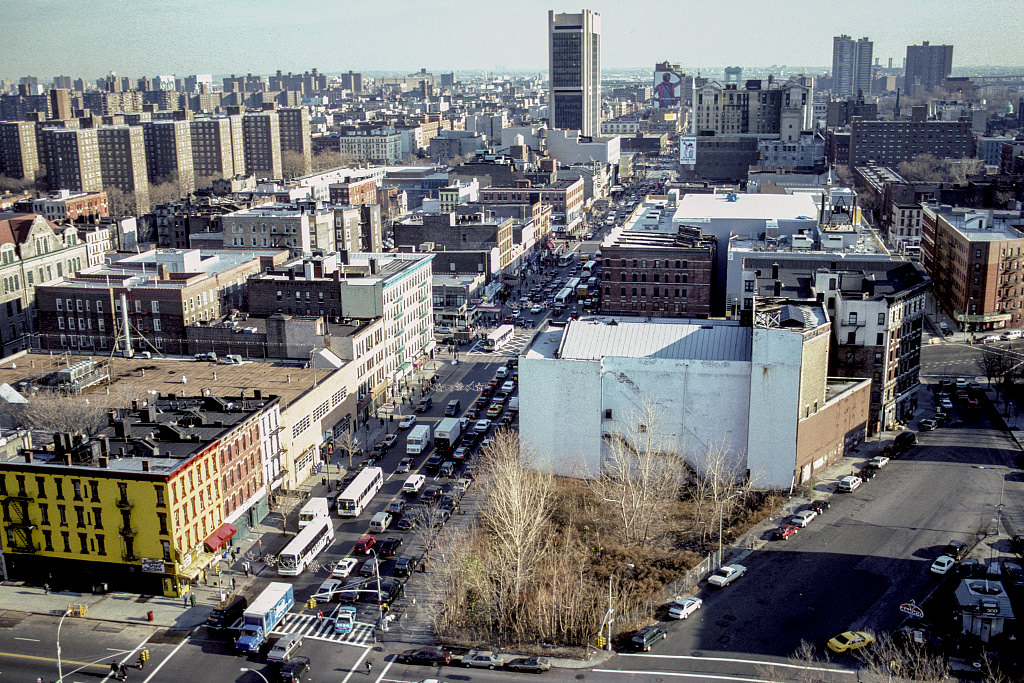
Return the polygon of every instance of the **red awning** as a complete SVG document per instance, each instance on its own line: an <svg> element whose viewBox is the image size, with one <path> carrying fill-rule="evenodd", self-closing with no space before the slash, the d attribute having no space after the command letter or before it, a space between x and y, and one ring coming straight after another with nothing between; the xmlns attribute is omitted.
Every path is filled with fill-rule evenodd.
<svg viewBox="0 0 1024 683"><path fill-rule="evenodd" d="M224 545L237 531L236 527L229 523L224 523L208 537L204 540L204 544L209 552L214 552Z"/></svg>

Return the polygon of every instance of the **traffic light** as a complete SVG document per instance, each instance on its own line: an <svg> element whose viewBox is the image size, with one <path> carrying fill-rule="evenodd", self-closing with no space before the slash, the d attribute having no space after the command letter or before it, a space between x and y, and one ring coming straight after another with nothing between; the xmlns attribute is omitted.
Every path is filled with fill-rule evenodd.
<svg viewBox="0 0 1024 683"><path fill-rule="evenodd" d="M596 646L599 648L604 648L607 642L606 639L603 635L599 635L596 639Z"/></svg>
<svg viewBox="0 0 1024 683"><path fill-rule="evenodd" d="M140 653L140 657L141 661L145 662L149 660L150 658L150 653L148 649L143 649Z"/></svg>

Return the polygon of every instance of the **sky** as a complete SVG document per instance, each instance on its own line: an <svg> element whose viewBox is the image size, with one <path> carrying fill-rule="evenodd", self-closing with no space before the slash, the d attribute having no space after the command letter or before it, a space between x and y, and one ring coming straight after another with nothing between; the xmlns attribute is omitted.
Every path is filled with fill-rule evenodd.
<svg viewBox="0 0 1024 683"><path fill-rule="evenodd" d="M874 56L900 67L908 43L954 44L953 66L1024 65L1019 37L1024 36L1024 1L1008 0L621 0L557 5L550 0L374 0L24 0L2 0L6 40L0 41L0 78L34 75L47 81L60 74L94 80L111 71L126 76L294 72L317 68L323 72L358 71L547 70L547 11L577 12L585 6L602 14L602 68L648 67L665 60L687 66L831 66L832 37L843 33L874 40Z"/></svg>

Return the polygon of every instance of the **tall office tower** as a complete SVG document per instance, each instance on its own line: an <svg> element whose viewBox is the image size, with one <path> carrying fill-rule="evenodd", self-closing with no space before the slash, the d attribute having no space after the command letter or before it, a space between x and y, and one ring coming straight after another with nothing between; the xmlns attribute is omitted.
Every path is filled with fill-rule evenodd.
<svg viewBox="0 0 1024 683"><path fill-rule="evenodd" d="M140 126L116 125L96 128L97 135L102 179L104 187L112 187L133 195L135 199L135 210L139 212L149 211L149 181L144 128Z"/></svg>
<svg viewBox="0 0 1024 683"><path fill-rule="evenodd" d="M50 113L50 118L54 119L65 120L72 118L72 108L69 90L56 88L49 91Z"/></svg>
<svg viewBox="0 0 1024 683"><path fill-rule="evenodd" d="M303 107L297 108L283 108L278 110L281 152L295 152L303 157L303 175L311 173L311 147L312 143L309 110Z"/></svg>
<svg viewBox="0 0 1024 683"><path fill-rule="evenodd" d="M866 37L855 41L845 34L834 38L832 67L833 87L833 94L843 97L852 97L857 95L860 90L866 94L870 91L872 71L873 42Z"/></svg>
<svg viewBox="0 0 1024 683"><path fill-rule="evenodd" d="M245 113L242 118L244 152L246 172L259 178L282 179L280 122L277 110Z"/></svg>
<svg viewBox="0 0 1024 683"><path fill-rule="evenodd" d="M12 178L23 178L29 180L34 180L40 171L35 123L28 121L13 121L9 122L0 122L0 174Z"/></svg>
<svg viewBox="0 0 1024 683"><path fill-rule="evenodd" d="M97 138L97 129L43 128L42 133L44 155L48 182L51 189L66 189L74 191L97 192L103 190Z"/></svg>
<svg viewBox="0 0 1024 683"><path fill-rule="evenodd" d="M926 93L943 82L950 75L952 67L953 45L931 45L926 40L920 45L907 46L905 69L905 89L911 93L915 93L915 89L919 87L922 95Z"/></svg>
<svg viewBox="0 0 1024 683"><path fill-rule="evenodd" d="M72 78L68 76L55 76L53 83L53 87L60 89L71 90L73 86Z"/></svg>
<svg viewBox="0 0 1024 683"><path fill-rule="evenodd" d="M151 183L163 182L175 176L182 185L190 191L194 188L194 175L190 121L184 120L166 120L143 123L146 159L149 178Z"/></svg>
<svg viewBox="0 0 1024 683"><path fill-rule="evenodd" d="M596 136L600 129L601 99L600 74L601 64L601 14L583 9L581 13L561 14L549 10L549 72L550 86L549 99L550 125L556 129L579 129L584 136Z"/></svg>

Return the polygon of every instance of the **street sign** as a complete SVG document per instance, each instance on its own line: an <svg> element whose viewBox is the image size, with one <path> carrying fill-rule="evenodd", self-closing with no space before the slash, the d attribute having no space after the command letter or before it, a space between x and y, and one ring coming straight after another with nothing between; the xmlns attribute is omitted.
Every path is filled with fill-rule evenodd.
<svg viewBox="0 0 1024 683"><path fill-rule="evenodd" d="M921 607L917 606L915 600L911 600L908 602L904 603L899 606L899 610L903 613L913 618L919 619L924 617L924 613Z"/></svg>

